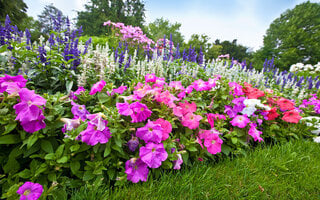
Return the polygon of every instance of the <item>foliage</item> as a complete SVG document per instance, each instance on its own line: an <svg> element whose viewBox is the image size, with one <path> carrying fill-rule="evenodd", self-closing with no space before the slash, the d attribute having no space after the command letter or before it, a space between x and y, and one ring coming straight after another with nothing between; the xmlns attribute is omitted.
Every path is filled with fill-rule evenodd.
<svg viewBox="0 0 320 200"><path fill-rule="evenodd" d="M66 27L67 25L67 17L63 15L62 11L57 8L52 4L44 6L44 9L40 15L38 15L38 19L39 23L38 25L41 33L45 35L50 35L51 30L57 31L61 31L59 30L54 30L58 27Z"/></svg>
<svg viewBox="0 0 320 200"><path fill-rule="evenodd" d="M320 45L319 41L320 33L320 3L312 3L308 1L298 5L294 8L286 11L278 18L273 21L268 29L266 34L264 37L264 47L255 55L255 59L262 61L266 58L271 59L272 57L276 58L275 63L279 68L288 70L291 65L295 63L316 64L320 58Z"/></svg>
<svg viewBox="0 0 320 200"><path fill-rule="evenodd" d="M159 18L154 21L148 24L146 28L147 35L149 35L149 37L155 41L156 41L159 39L164 38L165 35L167 38L168 39L172 38L172 42L177 45L178 44L181 46L183 43L184 39L180 31L181 25L181 24L177 22L173 23L170 23L170 21L166 19L162 18Z"/></svg>
<svg viewBox="0 0 320 200"><path fill-rule="evenodd" d="M220 40L216 40L215 43L217 45L222 45L221 54L229 54L231 58L232 58L239 61L239 62L242 61L247 60L251 57L249 51L248 53L249 48L239 44L237 44L237 39L234 39L232 42L228 41L224 41L220 42Z"/></svg>
<svg viewBox="0 0 320 200"><path fill-rule="evenodd" d="M145 10L143 1L137 0L132 1L126 0L90 0L85 6L85 11L78 12L77 20L76 24L78 27L82 26L85 35L96 36L100 36L105 34L105 28L101 25L108 20L116 22L122 22L126 24L129 24L133 26L137 26L142 27L144 20Z"/></svg>
<svg viewBox="0 0 320 200"><path fill-rule="evenodd" d="M28 17L27 16L26 12L28 7L27 6L24 2L23 0L9 0L11 1L5 0L1 0L0 3L0 23L4 23L5 20L7 15L9 16L13 23L14 24L18 26L18 28L22 29L26 27L23 27L24 23L24 19Z"/></svg>

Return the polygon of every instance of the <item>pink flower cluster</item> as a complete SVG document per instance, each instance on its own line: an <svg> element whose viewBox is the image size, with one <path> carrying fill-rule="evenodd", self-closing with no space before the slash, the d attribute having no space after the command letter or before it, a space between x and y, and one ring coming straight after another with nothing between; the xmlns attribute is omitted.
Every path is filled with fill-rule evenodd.
<svg viewBox="0 0 320 200"><path fill-rule="evenodd" d="M20 198L20 200L35 200L39 199L43 192L43 187L39 183L25 182L17 191L17 193L21 195Z"/></svg>
<svg viewBox="0 0 320 200"><path fill-rule="evenodd" d="M154 41L150 39L144 34L140 27L134 27L130 25L127 25L127 26L122 23L118 22L118 23L111 22L110 20L106 22L105 21L103 25L106 26L111 26L114 28L115 28L119 29L119 33L122 35L121 39L130 43L137 44L145 44L149 46L150 46L155 43L154 42ZM127 41L129 40L131 40L132 41Z"/></svg>
<svg viewBox="0 0 320 200"><path fill-rule="evenodd" d="M124 103L117 103L116 106L119 112L119 114L126 116L131 116L132 120L131 122L134 123L145 121L147 118L151 116L152 111L148 109L148 107L144 104L139 102L135 102L130 104L126 102Z"/></svg>
<svg viewBox="0 0 320 200"><path fill-rule="evenodd" d="M12 76L5 74L5 76L4 77L0 77L0 94L4 92L8 92L6 93L11 94L17 93L21 90L20 89L25 87L27 81L22 75Z"/></svg>
<svg viewBox="0 0 320 200"><path fill-rule="evenodd" d="M194 112L196 111L197 107L195 103L194 102L190 103L189 104L186 100L185 103L179 102L179 106L177 106L173 108L173 112L176 116L180 118L181 120L182 125L191 129L195 129L199 127L199 122L202 118L203 117L199 115L195 115Z"/></svg>

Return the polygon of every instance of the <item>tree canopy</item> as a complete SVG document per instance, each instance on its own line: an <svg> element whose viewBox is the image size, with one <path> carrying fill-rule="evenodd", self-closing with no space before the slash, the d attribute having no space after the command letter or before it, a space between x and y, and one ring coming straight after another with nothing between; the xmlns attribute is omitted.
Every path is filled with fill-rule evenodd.
<svg viewBox="0 0 320 200"><path fill-rule="evenodd" d="M148 24L148 25L146 28L147 33L149 37L155 41L156 41L159 39L164 37L165 34L168 40L170 36L171 33L172 37L172 40L176 46L179 42L180 46L181 46L184 40L183 36L180 31L181 23L176 22L174 23L170 23L169 20L167 20L163 18L158 18L153 22Z"/></svg>
<svg viewBox="0 0 320 200"><path fill-rule="evenodd" d="M286 11L278 18L273 21L269 27L264 38L264 46L255 55L255 60L260 60L261 63L266 58L270 59L274 56L275 60L276 66L283 69L288 69L292 64L300 62L311 64L316 64L320 59L320 3L311 3L309 1L298 5L294 8Z"/></svg>
<svg viewBox="0 0 320 200"><path fill-rule="evenodd" d="M27 6L24 2L23 0L0 0L0 22L3 24L6 18L6 15L10 16L11 24L16 25L17 25L20 30L22 25L25 18L27 18L27 16L26 12L28 7Z"/></svg>
<svg viewBox="0 0 320 200"><path fill-rule="evenodd" d="M66 20L67 17L63 15L62 11L61 11L57 8L51 4L45 6L44 9L40 15L38 15L39 28L40 32L44 33L45 34L49 34L51 30L55 30L55 27L60 26L65 26Z"/></svg>
<svg viewBox="0 0 320 200"><path fill-rule="evenodd" d="M83 30L83 34L88 35L93 35L98 36L102 35L106 33L106 29L103 25L103 23L109 20L115 22L121 22L127 25L143 27L144 20L145 16L145 12L144 3L140 0L90 0L85 6L85 11L78 12L77 20L76 24L78 27L82 26Z"/></svg>

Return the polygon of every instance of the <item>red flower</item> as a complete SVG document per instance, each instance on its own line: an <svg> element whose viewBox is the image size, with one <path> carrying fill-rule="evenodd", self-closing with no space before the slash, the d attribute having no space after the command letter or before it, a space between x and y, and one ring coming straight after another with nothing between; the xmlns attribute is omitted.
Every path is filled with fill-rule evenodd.
<svg viewBox="0 0 320 200"><path fill-rule="evenodd" d="M282 116L282 120L283 120L287 122L294 123L298 123L301 118L302 118L296 110L293 110L285 112L283 118Z"/></svg>
<svg viewBox="0 0 320 200"><path fill-rule="evenodd" d="M264 92L256 88L254 88L249 84L245 82L244 84L245 88L243 90L248 98L251 99L259 99L257 98L262 97L266 94Z"/></svg>
<svg viewBox="0 0 320 200"><path fill-rule="evenodd" d="M277 108L275 107L273 107L273 108L268 111L267 110L268 114L267 113L268 120L272 120L276 119L279 115L277 112Z"/></svg>
<svg viewBox="0 0 320 200"><path fill-rule="evenodd" d="M291 101L282 97L277 101L277 104L280 108L282 110L293 110L294 108L295 103L294 103Z"/></svg>

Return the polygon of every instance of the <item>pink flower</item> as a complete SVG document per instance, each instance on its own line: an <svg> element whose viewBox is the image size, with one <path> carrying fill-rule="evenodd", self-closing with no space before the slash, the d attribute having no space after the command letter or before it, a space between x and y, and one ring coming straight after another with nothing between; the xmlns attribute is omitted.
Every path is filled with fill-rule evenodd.
<svg viewBox="0 0 320 200"><path fill-rule="evenodd" d="M170 134L172 130L172 126L170 122L161 118L158 118L155 122L156 124L160 124L160 126L161 126L163 130L162 131L162 138L161 140L163 141L167 139L168 139L169 135L169 132Z"/></svg>
<svg viewBox="0 0 320 200"><path fill-rule="evenodd" d="M207 119L212 129L214 126L214 120L220 119L219 120L223 119L226 120L226 117L224 115L209 113L207 115Z"/></svg>
<svg viewBox="0 0 320 200"><path fill-rule="evenodd" d="M169 87L175 88L177 90L183 90L181 91L185 90L181 83L181 81L172 81L169 83Z"/></svg>
<svg viewBox="0 0 320 200"><path fill-rule="evenodd" d="M161 93L161 94L155 96L156 101L161 102L159 103L163 103L171 108L175 107L174 101L178 101L180 99L178 99L167 90L166 91Z"/></svg>
<svg viewBox="0 0 320 200"><path fill-rule="evenodd" d="M164 85L167 85L166 81L165 83L165 78L161 78L157 77L156 78L155 84L151 87L155 88L156 87L163 88Z"/></svg>
<svg viewBox="0 0 320 200"><path fill-rule="evenodd" d="M46 104L46 100L42 97L39 95L35 94L35 92L27 89L28 88L22 88L19 92L20 99L20 103L17 104L12 107L16 110L16 112L17 116L15 120L19 120L26 132L32 133L39 130L43 128L45 128L44 118L42 109L39 107Z"/></svg>
<svg viewBox="0 0 320 200"><path fill-rule="evenodd" d="M178 160L174 160L173 163L173 169L177 170L181 169L181 165L183 162L183 160L181 154L178 154L176 155L177 159Z"/></svg>
<svg viewBox="0 0 320 200"><path fill-rule="evenodd" d="M88 124L87 129L81 132L80 133L77 137L76 140L80 140L85 143L92 146L97 145L95 144L100 143L102 144L107 143L110 138L111 138L111 134L109 129L110 128L106 127L107 123L107 121L105 121L105 129L101 131L99 130L97 130L97 126L88 122Z"/></svg>
<svg viewBox="0 0 320 200"><path fill-rule="evenodd" d="M136 136L143 140L147 143L149 142L160 143L162 138L162 134L163 130L160 124L155 123L149 120L146 126L142 127L137 129L136 134Z"/></svg>
<svg viewBox="0 0 320 200"><path fill-rule="evenodd" d="M292 110L284 112L284 114L282 118L282 120L283 120L290 123L298 123L302 117L300 115L298 111L294 110Z"/></svg>
<svg viewBox="0 0 320 200"><path fill-rule="evenodd" d="M71 100L71 104L72 106L71 111L76 119L79 118L83 121L85 121L87 117L85 117L89 114L91 114L86 110L86 106L85 105L81 105L77 104L72 101Z"/></svg>
<svg viewBox="0 0 320 200"><path fill-rule="evenodd" d="M190 103L189 104L186 100L185 103L180 102L179 104L182 109L183 116L184 115L186 115L188 113L192 113L196 111L197 107L196 103L194 102Z"/></svg>
<svg viewBox="0 0 320 200"><path fill-rule="evenodd" d="M162 143L158 144L152 143L147 143L145 147L141 147L140 149L139 156L140 156L142 161L148 165L148 167L153 168L157 168L161 166L163 160L164 161L167 159L168 155Z"/></svg>
<svg viewBox="0 0 320 200"><path fill-rule="evenodd" d="M199 115L196 115L192 113L189 113L184 116L183 116L181 121L182 125L189 128L190 129L195 129L199 127L199 121L203 118Z"/></svg>
<svg viewBox="0 0 320 200"><path fill-rule="evenodd" d="M87 119L91 120L89 122L89 123L97 127L95 128L100 131L104 131L106 128L107 123L108 125L108 121L103 119L103 118L107 118L106 117L103 113L98 113L94 114L91 114L87 115Z"/></svg>
<svg viewBox="0 0 320 200"><path fill-rule="evenodd" d="M5 76L4 77L0 77L0 93L3 93L4 91L8 92L8 94L18 93L20 89L25 87L27 81L22 75L12 76L5 74Z"/></svg>
<svg viewBox="0 0 320 200"><path fill-rule="evenodd" d="M258 126L254 123L252 123L251 122L250 127L248 134L252 136L255 142L257 140L260 142L264 140L259 136L263 133L260 131L259 131L255 128Z"/></svg>
<svg viewBox="0 0 320 200"><path fill-rule="evenodd" d="M130 108L130 104L126 102L124 103L116 103L116 106L120 115L128 116L133 114L133 110Z"/></svg>
<svg viewBox="0 0 320 200"><path fill-rule="evenodd" d="M229 122L234 126L238 126L236 127L242 128L246 127L246 126L250 121L250 119L245 115L238 115L231 121Z"/></svg>
<svg viewBox="0 0 320 200"><path fill-rule="evenodd" d="M216 130L214 129L210 129L212 130L201 130L199 135L201 139L204 139L204 146L207 147L208 152L212 154L216 154L220 152L221 152L221 146L223 142L223 140L219 138L220 133Z"/></svg>
<svg viewBox="0 0 320 200"><path fill-rule="evenodd" d="M230 91L230 95L231 94L234 96L239 96L244 95L244 93L242 89L242 86L239 84L235 82L229 82L229 87L230 87L232 91Z"/></svg>
<svg viewBox="0 0 320 200"><path fill-rule="evenodd" d="M114 92L115 93L122 94L126 89L127 91L127 86L121 86L115 89L113 89L112 96Z"/></svg>
<svg viewBox="0 0 320 200"><path fill-rule="evenodd" d="M60 120L65 123L63 129L62 127L62 132L65 133L66 131L70 131L80 126L81 119L80 118L76 119L61 118Z"/></svg>
<svg viewBox="0 0 320 200"><path fill-rule="evenodd" d="M81 86L79 87L78 88L75 92L71 92L70 95L70 96L73 100L77 100L79 98L75 95L79 95L84 92L85 92L85 89Z"/></svg>
<svg viewBox="0 0 320 200"><path fill-rule="evenodd" d="M137 99L142 99L149 91L150 89L151 91L151 86L147 85L140 85L141 83L139 85L139 82L137 86L136 86L134 91L133 92Z"/></svg>
<svg viewBox="0 0 320 200"><path fill-rule="evenodd" d="M106 84L107 83L103 80L102 80L98 82L93 85L89 94L89 95L93 95L97 93L97 92L101 92L101 91Z"/></svg>
<svg viewBox="0 0 320 200"><path fill-rule="evenodd" d="M147 118L151 116L152 111L148 109L148 107L146 105L139 102L135 102L129 105L131 110L132 108L133 114L131 114L132 121L131 122L133 123L145 121Z"/></svg>
<svg viewBox="0 0 320 200"><path fill-rule="evenodd" d="M17 191L17 193L21 195L20 198L20 200L35 200L39 199L43 191L43 187L39 183L25 182Z"/></svg>
<svg viewBox="0 0 320 200"><path fill-rule="evenodd" d="M199 79L197 80L192 83L193 87L196 91L202 91L212 89L208 86L207 82L206 82L201 79Z"/></svg>
<svg viewBox="0 0 320 200"><path fill-rule="evenodd" d="M140 181L146 182L148 177L149 170L146 164L139 158L131 158L130 160L126 161L125 166L125 172L127 175L127 180L131 181L134 183L136 183Z"/></svg>
<svg viewBox="0 0 320 200"><path fill-rule="evenodd" d="M147 74L145 77L145 82L156 82L156 78L157 78L154 73L150 74Z"/></svg>

